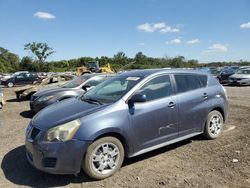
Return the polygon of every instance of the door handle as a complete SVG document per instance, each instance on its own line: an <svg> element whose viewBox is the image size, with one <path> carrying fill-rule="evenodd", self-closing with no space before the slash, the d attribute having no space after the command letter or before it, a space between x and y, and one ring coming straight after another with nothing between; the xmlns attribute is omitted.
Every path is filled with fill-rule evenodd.
<svg viewBox="0 0 250 188"><path fill-rule="evenodd" d="M203 93L202 97L205 99L208 98L208 94L207 93Z"/></svg>
<svg viewBox="0 0 250 188"><path fill-rule="evenodd" d="M175 103L173 102L169 102L168 107L173 108L175 107Z"/></svg>

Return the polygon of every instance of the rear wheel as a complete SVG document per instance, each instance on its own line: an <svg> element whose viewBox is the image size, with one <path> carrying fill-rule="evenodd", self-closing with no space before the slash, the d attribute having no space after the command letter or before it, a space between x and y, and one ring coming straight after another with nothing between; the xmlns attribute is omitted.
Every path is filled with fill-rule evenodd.
<svg viewBox="0 0 250 188"><path fill-rule="evenodd" d="M209 113L206 122L204 132L204 136L209 139L215 139L220 136L222 131L223 125L223 117L221 113L219 111L215 110Z"/></svg>
<svg viewBox="0 0 250 188"><path fill-rule="evenodd" d="M124 149L122 144L117 138L113 137L104 137L97 140L90 145L87 150L86 155L83 161L83 169L86 173L89 176L94 179L98 180L106 178L113 175L116 171L118 171L121 166L123 162L124 156Z"/></svg>

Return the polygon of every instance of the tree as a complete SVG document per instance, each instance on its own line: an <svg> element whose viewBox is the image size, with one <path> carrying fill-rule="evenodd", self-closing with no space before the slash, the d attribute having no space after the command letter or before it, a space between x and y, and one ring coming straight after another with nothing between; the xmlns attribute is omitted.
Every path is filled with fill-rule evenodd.
<svg viewBox="0 0 250 188"><path fill-rule="evenodd" d="M145 64L143 65L147 64L147 56L142 53L143 52L138 52L135 56L134 60L135 60L137 64Z"/></svg>
<svg viewBox="0 0 250 188"><path fill-rule="evenodd" d="M123 66L127 64L128 60L128 59L124 52L119 52L113 56L113 59L114 63L117 63Z"/></svg>
<svg viewBox="0 0 250 188"><path fill-rule="evenodd" d="M14 71L18 70L19 66L19 61L20 61L18 56L15 54L10 52L6 49L2 47L0 47L0 72L16 72Z"/></svg>
<svg viewBox="0 0 250 188"><path fill-rule="evenodd" d="M39 62L40 63L44 63L48 56L53 55L51 54L55 53L52 48L47 45L47 43L40 43L32 42L34 43L29 43L24 45L24 50L30 50L37 58Z"/></svg>

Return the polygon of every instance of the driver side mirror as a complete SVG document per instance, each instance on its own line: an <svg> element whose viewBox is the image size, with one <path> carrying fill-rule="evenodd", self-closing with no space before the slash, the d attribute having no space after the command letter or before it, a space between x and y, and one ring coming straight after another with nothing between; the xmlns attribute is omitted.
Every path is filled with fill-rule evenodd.
<svg viewBox="0 0 250 188"><path fill-rule="evenodd" d="M82 88L84 91L88 91L88 90L91 86L88 84L84 85L83 84Z"/></svg>
<svg viewBox="0 0 250 188"><path fill-rule="evenodd" d="M146 102L147 100L146 95L144 94L137 94L133 95L129 100L128 103L131 104L139 102Z"/></svg>

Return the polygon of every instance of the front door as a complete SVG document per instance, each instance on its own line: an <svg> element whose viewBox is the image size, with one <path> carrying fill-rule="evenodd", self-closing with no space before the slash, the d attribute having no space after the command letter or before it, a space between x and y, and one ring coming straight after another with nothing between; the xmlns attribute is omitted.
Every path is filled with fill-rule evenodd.
<svg viewBox="0 0 250 188"><path fill-rule="evenodd" d="M26 83L26 73L21 73L15 76L15 84L17 85L21 85Z"/></svg>
<svg viewBox="0 0 250 188"><path fill-rule="evenodd" d="M142 103L136 103L132 106L129 107L130 130L132 130L134 139L135 140L134 147L135 152L160 144L174 138L178 138L178 111L176 102L176 98L174 95L172 86L169 75L162 75L153 78L146 82L136 93L145 94L147 98L147 101Z"/></svg>

